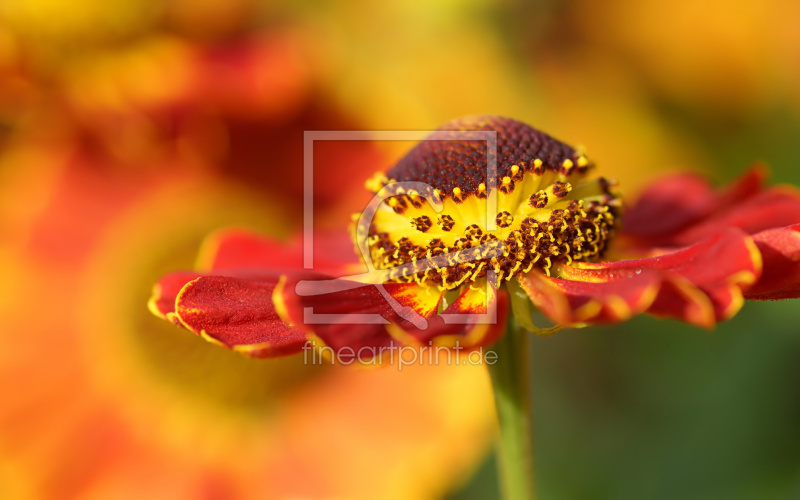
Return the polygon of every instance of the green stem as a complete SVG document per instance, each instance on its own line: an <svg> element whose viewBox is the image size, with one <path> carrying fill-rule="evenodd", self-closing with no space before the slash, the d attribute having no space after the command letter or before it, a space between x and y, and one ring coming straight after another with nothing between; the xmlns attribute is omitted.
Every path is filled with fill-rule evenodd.
<svg viewBox="0 0 800 500"><path fill-rule="evenodd" d="M497 449L499 477L503 500L535 500L533 451L530 347L532 334L519 327L513 318L509 317L506 333L493 348L497 355L494 364L487 364L491 376L500 431Z"/></svg>

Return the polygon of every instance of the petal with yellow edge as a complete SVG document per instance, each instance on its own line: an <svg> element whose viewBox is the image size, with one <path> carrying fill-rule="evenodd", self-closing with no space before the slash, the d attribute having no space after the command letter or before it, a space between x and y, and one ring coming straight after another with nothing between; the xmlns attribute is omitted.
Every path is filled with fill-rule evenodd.
<svg viewBox="0 0 800 500"><path fill-rule="evenodd" d="M483 286L468 287L462 291L454 301L446 307L438 317L432 319L433 327L425 331L416 331L416 338L423 344L459 346L467 349L491 345L504 333L509 309L509 301L506 292L498 292L497 288L484 282Z"/></svg>
<svg viewBox="0 0 800 500"><path fill-rule="evenodd" d="M180 321L174 316L175 308L175 301L179 293L187 283L199 277L201 273L189 271L171 273L161 278L153 287L152 295L148 304L150 311L155 315L163 319L171 320L180 326Z"/></svg>
<svg viewBox="0 0 800 500"><path fill-rule="evenodd" d="M359 360L367 360L397 346L457 345L467 348L491 344L502 334L508 309L507 297L490 286L488 296L484 290L468 288L439 315L443 293L436 288L413 283L387 283L379 286L344 280L301 280L296 277L287 279L277 292L276 303L285 320L295 325L302 325L336 353L356 354ZM491 318L487 316L487 311L496 311Z"/></svg>
<svg viewBox="0 0 800 500"><path fill-rule="evenodd" d="M534 304L552 320L562 325L570 325L578 323L612 323L626 320L636 314L646 311L657 295L661 280L656 273L647 272L624 279L592 282L563 279L548 277L538 271L534 271L520 278L519 282Z"/></svg>
<svg viewBox="0 0 800 500"><path fill-rule="evenodd" d="M245 279L216 276L204 276L189 282L179 293L176 300L175 313L186 328L212 342L253 357L261 358L288 355L300 352L306 341L306 335L301 331L290 327L280 319L272 303L272 297L276 284L273 279Z"/></svg>
<svg viewBox="0 0 800 500"><path fill-rule="evenodd" d="M768 230L754 235L753 239L761 253L763 261L763 274L759 280L744 296L749 300L775 300L795 298L800 297L800 223L787 227Z"/></svg>
<svg viewBox="0 0 800 500"><path fill-rule="evenodd" d="M411 337L396 339L389 332L388 325L396 325L403 332L427 328L429 324L428 318L436 312L441 294L427 295L420 285L413 283L389 283L382 285L367 284L343 279L335 279L320 275L314 280L292 275L283 279L274 296L277 309L284 321L315 335L324 345L340 355L358 354L360 360L369 360L402 343L406 343Z"/></svg>
<svg viewBox="0 0 800 500"><path fill-rule="evenodd" d="M569 280L595 282L626 282L648 272L653 272L661 276L662 284L649 312L657 316L677 318L704 327L712 327L716 321L729 318L739 310L743 302L742 292L757 281L761 274L761 256L751 238L738 229L733 228L720 231L696 244L676 251L655 257L603 263L575 263L571 266L564 266L559 269L559 277Z"/></svg>

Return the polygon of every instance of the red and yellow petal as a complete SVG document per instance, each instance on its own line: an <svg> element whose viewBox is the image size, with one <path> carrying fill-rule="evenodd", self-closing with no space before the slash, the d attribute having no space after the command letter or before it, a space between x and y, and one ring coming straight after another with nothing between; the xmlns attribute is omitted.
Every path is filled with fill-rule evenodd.
<svg viewBox="0 0 800 500"><path fill-rule="evenodd" d="M465 288L455 300L444 309L437 317L432 318L432 326L425 331L414 331L415 336L419 342L425 345L446 346L456 346L468 349L491 345L503 335L510 305L507 293L498 291L496 287L484 282L482 286L474 286Z"/></svg>
<svg viewBox="0 0 800 500"><path fill-rule="evenodd" d="M175 315L175 301L182 288L189 282L199 277L201 273L191 271L171 273L163 277L154 285L152 295L148 303L149 310L156 316L180 325L180 322Z"/></svg>
<svg viewBox="0 0 800 500"><path fill-rule="evenodd" d="M673 318L681 320L693 325L709 329L717 323L717 315L714 304L711 299L703 290L696 286L688 279L676 274L671 275L664 276L656 298L646 312L654 316L662 318ZM735 300L733 304L739 304Z"/></svg>
<svg viewBox="0 0 800 500"><path fill-rule="evenodd" d="M655 257L596 264L578 264L563 271L577 278L581 276L597 279L617 279L635 274L637 270L652 270L663 273L664 279L670 283L655 301L655 308L652 312L657 315L677 318L705 327L711 327L714 323L697 311L704 309L703 300L690 286L696 287L712 304L714 321L730 318L744 305L742 292L754 284L761 275L762 268L761 255L750 237L739 230L732 228L717 232L695 244L670 253ZM672 301L668 308L666 298L666 293ZM695 303L688 306L687 301Z"/></svg>
<svg viewBox="0 0 800 500"><path fill-rule="evenodd" d="M387 283L382 286L387 290L394 300L404 307L410 308L423 317L427 319L433 316L438 310L442 300L443 294L434 286L427 286L415 283Z"/></svg>
<svg viewBox="0 0 800 500"><path fill-rule="evenodd" d="M298 276L285 276L274 295L277 310L285 321L313 335L337 354L357 355L359 360L369 360L400 344L387 330L387 325L396 324L407 330L428 328L428 318L417 312L416 305L425 315L437 309L430 304L441 297L428 297L417 283L393 283L382 285L368 284L318 275L315 279L304 279ZM394 305L389 299L396 295L401 300Z"/></svg>
<svg viewBox="0 0 800 500"><path fill-rule="evenodd" d="M306 335L301 331L290 327L281 320L272 304L272 296L276 286L275 279L245 279L217 276L202 276L186 284L177 296L175 303L175 314L183 326L209 341L253 357L272 357L288 355L300 352L306 341Z"/></svg>
<svg viewBox="0 0 800 500"><path fill-rule="evenodd" d="M619 280L588 282L548 277L537 271L522 276L519 280L521 286L534 304L552 320L562 325L570 325L578 323L612 323L626 320L636 314L646 311L656 298L661 280L657 274L649 272Z"/></svg>
<svg viewBox="0 0 800 500"><path fill-rule="evenodd" d="M754 235L753 239L761 254L763 261L763 274L757 283L744 295L747 300L774 300L796 298L800 297L800 223L790 226L768 230Z"/></svg>
<svg viewBox="0 0 800 500"><path fill-rule="evenodd" d="M644 311L660 317L670 317L708 328L720 320L729 318L739 310L743 303L743 291L754 284L761 275L761 255L750 237L736 229L726 229L717 233L694 245L657 257L602 263L577 263L557 269L560 279L530 274L522 280L523 286L537 305L554 320L560 322L600 322L619 321L634 313ZM645 300L655 285L656 291L649 303ZM552 297L547 296L548 289L553 290Z"/></svg>
<svg viewBox="0 0 800 500"><path fill-rule="evenodd" d="M507 297L491 287L488 296L485 291L466 290L442 313L437 315L444 294L436 288L413 283L388 283L381 285L368 284L340 279L303 280L298 277L287 277L277 290L274 299L279 313L284 320L313 335L336 353L354 354L363 362L399 346L457 345L467 348L491 344L502 334L508 309Z"/></svg>

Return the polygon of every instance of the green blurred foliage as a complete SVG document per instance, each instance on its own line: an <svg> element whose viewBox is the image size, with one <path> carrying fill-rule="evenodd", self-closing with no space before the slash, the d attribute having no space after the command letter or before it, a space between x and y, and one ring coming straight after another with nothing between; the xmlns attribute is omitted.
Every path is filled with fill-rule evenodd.
<svg viewBox="0 0 800 500"><path fill-rule="evenodd" d="M536 455L539 492L542 499L633 500L751 500L800 498L800 309L795 301L748 303L738 315L711 333L676 322L643 317L618 326L567 330L549 338L537 338L533 345ZM651 109L659 124L688 141L702 164L673 166L706 170L719 185L729 181L757 160L768 164L774 183L800 184L800 118L795 87L781 85L800 69L800 59L776 66L777 54L797 53L797 48L778 41L779 26L758 24L780 16L790 2L730 4L722 16L714 14L720 5L697 1L693 13L708 31L683 33L665 4L642 2L634 9L665 10L662 27L676 39L661 38L662 47L681 43L679 37L695 43L685 58L708 63L705 72L687 66L685 73L676 77L687 86L677 93L662 63L672 56L652 49L645 63L635 55L646 49L627 47L606 21L629 15L616 10L633 2L614 1L586 9L588 2L575 1L557 4L546 2L519 8L493 20L508 30L507 44L533 61L562 56L577 61L575 53L615 61L633 77L642 104ZM497 498L494 457L489 457L467 486L450 497L454 500ZM733 23L736 42L747 45L750 40L769 40L750 54L740 54L732 44L727 60L714 60L711 34ZM762 82L737 93L709 84L708 74L726 71L735 78L741 68L757 68L762 74L739 73L738 79ZM537 22L537 36L531 36L525 15L547 14L547 22ZM752 8L762 13L759 19L747 19ZM590 24L596 25L597 36L582 30Z"/></svg>
<svg viewBox="0 0 800 500"><path fill-rule="evenodd" d="M540 498L603 500L647 499L730 500L789 499L800 498L800 338L796 303L749 303L737 317L709 332L674 322L642 317L620 326L564 331L550 338L537 338L533 344L536 454ZM463 490L452 496L451 500L496 498L493 456Z"/></svg>
<svg viewBox="0 0 800 500"><path fill-rule="evenodd" d="M796 383L800 378L800 338L794 317L795 304L750 304L738 317L709 333L672 322L641 318L619 327L575 331L535 342L538 460L543 498L757 499L790 497L800 492L800 391Z"/></svg>

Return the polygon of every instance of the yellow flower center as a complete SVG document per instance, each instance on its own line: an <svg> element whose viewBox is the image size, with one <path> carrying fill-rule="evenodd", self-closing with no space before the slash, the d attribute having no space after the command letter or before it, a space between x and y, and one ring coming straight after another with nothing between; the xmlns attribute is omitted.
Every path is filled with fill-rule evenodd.
<svg viewBox="0 0 800 500"><path fill-rule="evenodd" d="M448 123L417 145L386 174L379 174L366 183L368 189L388 196L377 208L369 226L360 228L368 236L367 247L375 269L388 270L389 280L434 284L443 289L451 290L495 272L497 283L529 271L537 266L549 274L551 267L558 262L587 261L601 257L618 221L619 198L610 191L611 183L602 178L587 179L591 164L582 153L522 123L499 117L471 117ZM474 137L476 132L496 132L496 142Z"/></svg>

